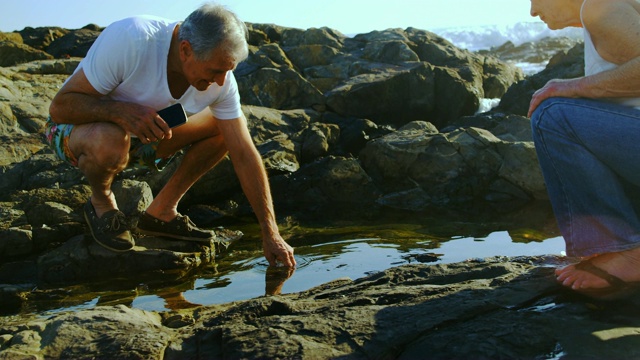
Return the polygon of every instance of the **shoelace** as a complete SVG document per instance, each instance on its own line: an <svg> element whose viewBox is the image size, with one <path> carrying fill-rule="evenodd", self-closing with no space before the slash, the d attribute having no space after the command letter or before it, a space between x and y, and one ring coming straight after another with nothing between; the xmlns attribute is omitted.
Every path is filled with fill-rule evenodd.
<svg viewBox="0 0 640 360"><path fill-rule="evenodd" d="M178 214L178 220L185 225L188 231L193 231L193 229L197 229L197 227L195 223L187 216Z"/></svg>
<svg viewBox="0 0 640 360"><path fill-rule="evenodd" d="M188 216L178 215L179 216L179 220L184 223L189 231L190 231L196 227L195 222L194 224Z"/></svg>
<svg viewBox="0 0 640 360"><path fill-rule="evenodd" d="M126 224L126 220L123 213L116 213L110 220L110 224L106 224L108 225L106 226L108 230L118 231L123 224Z"/></svg>

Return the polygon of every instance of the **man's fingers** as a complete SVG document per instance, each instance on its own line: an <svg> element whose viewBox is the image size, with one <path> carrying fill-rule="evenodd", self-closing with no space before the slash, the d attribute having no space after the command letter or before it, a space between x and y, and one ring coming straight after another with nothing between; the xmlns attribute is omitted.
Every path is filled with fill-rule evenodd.
<svg viewBox="0 0 640 360"><path fill-rule="evenodd" d="M287 267L295 267L296 265L295 257L294 256L292 252L287 252L284 259L280 259L283 265Z"/></svg>

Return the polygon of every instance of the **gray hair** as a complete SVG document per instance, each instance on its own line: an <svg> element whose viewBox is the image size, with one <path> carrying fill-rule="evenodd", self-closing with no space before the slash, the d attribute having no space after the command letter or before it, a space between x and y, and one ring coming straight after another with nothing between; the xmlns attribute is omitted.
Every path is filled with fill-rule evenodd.
<svg viewBox="0 0 640 360"><path fill-rule="evenodd" d="M194 52L196 59L205 61L210 59L211 53L214 49L220 48L235 59L239 63L248 57L248 47L247 43L248 35L248 31L245 23L238 18L235 14L221 5L211 3L207 3L191 13L180 26L178 35L180 40L185 40L189 42Z"/></svg>

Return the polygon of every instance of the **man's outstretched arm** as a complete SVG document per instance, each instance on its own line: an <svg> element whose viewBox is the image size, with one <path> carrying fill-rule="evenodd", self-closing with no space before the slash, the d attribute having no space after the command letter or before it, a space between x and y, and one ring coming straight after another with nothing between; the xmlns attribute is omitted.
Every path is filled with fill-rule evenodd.
<svg viewBox="0 0 640 360"><path fill-rule="evenodd" d="M251 205L257 217L261 227L264 254L270 265L275 265L279 262L285 266L292 267L296 265L292 247L284 241L279 232L277 224L267 175L260 155L253 142L248 129L246 119L243 117L230 120L219 120L218 125L225 140L226 146L243 190Z"/></svg>

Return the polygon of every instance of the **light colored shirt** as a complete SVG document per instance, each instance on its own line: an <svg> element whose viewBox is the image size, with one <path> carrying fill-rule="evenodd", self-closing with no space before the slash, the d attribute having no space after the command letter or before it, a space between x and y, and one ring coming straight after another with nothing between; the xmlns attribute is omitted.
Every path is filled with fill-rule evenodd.
<svg viewBox="0 0 640 360"><path fill-rule="evenodd" d="M76 70L83 69L88 80L95 89L109 99L132 102L151 107L158 110L178 102L182 104L189 115L202 111L205 107L209 106L214 116L221 120L238 118L242 114L237 84L232 71L227 72L225 81L222 87L214 83L206 91L200 91L190 86L180 99L174 99L170 92L167 77L168 54L174 29L180 22L149 16L139 16L124 19L113 23L104 29Z"/></svg>

